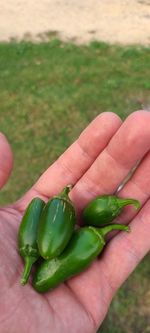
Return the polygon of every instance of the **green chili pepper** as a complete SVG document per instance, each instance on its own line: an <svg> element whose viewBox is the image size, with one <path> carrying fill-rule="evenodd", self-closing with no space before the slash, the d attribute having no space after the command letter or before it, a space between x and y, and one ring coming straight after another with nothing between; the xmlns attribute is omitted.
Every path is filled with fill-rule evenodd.
<svg viewBox="0 0 150 333"><path fill-rule="evenodd" d="M27 283L30 273L32 265L39 257L39 253L37 245L37 235L38 225L41 213L43 208L45 204L45 202L39 198L34 198L30 203L27 208L25 212L19 228L18 237L18 242L20 255L22 256L25 262L25 266L23 274L21 280L21 284L23 285Z"/></svg>
<svg viewBox="0 0 150 333"><path fill-rule="evenodd" d="M100 253L104 249L105 243L104 236L109 232L113 230L120 230L129 231L129 227L122 225L116 224L112 224L103 228L85 227L75 230L73 235L68 245L64 251L59 257L43 262L37 269L34 276L33 282L33 286L38 292L42 293L54 288L64 281L77 274L81 272L90 265L90 264Z"/></svg>
<svg viewBox="0 0 150 333"><path fill-rule="evenodd" d="M99 196L93 200L84 208L83 213L83 219L86 225L100 226L98 227L108 224L114 220L114 218L118 216L121 212L124 206L129 205L134 205L136 209L140 208L140 204L138 200L133 199L129 198L124 199L113 195L102 195L104 196Z"/></svg>
<svg viewBox="0 0 150 333"><path fill-rule="evenodd" d="M74 206L69 198L68 194L72 187L71 185L67 185L63 190L58 196L54 196L46 205L43 210L40 221L38 231L38 245L39 251L41 255L44 259L50 259L55 257L59 255L63 251L70 239L74 230L76 219Z"/></svg>

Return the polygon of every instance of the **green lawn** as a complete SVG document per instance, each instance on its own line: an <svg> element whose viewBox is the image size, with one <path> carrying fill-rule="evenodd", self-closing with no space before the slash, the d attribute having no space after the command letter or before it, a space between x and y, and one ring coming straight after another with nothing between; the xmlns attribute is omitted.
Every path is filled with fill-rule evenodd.
<svg viewBox="0 0 150 333"><path fill-rule="evenodd" d="M72 44L67 44L55 39L48 43L34 44L28 42L0 44L0 121L1 131L5 133L13 147L15 162L11 179L1 192L0 199L1 204L10 202L17 199L24 191L28 189L39 176L74 140L91 120L102 111L113 111L124 119L133 111L150 105L150 70L148 73L148 63L150 63L150 53L148 48L110 46L103 43L94 42L87 46L76 46ZM108 316L100 330L101 333L145 333L150 332L150 298L148 293L150 270L148 255L138 268L119 291L112 304Z"/></svg>

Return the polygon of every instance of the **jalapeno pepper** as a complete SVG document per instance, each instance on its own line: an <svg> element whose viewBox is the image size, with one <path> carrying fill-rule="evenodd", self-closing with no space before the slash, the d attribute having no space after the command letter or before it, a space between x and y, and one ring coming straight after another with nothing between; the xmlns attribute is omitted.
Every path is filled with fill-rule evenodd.
<svg viewBox="0 0 150 333"><path fill-rule="evenodd" d="M39 221L41 214L43 208L45 204L45 202L39 198L34 198L30 203L27 208L22 219L19 229L18 236L18 240L19 252L20 254L23 258L25 262L25 266L23 274L21 280L21 284L23 285L27 283L33 263L40 257L37 245L37 233Z"/></svg>
<svg viewBox="0 0 150 333"><path fill-rule="evenodd" d="M109 232L113 230L120 230L129 231L129 227L122 225L117 224L113 224L102 228L88 227L84 227L74 231L74 233L69 243L63 253L59 257L43 262L37 269L34 276L33 282L33 286L38 292L42 293L47 291L56 287L61 283L73 276L82 272L85 268L89 266L92 261L100 254L104 247L105 243L104 236Z"/></svg>
<svg viewBox="0 0 150 333"><path fill-rule="evenodd" d="M43 210L40 220L38 231L38 245L39 251L41 255L44 259L50 259L59 255L63 251L70 239L72 235L74 228L76 220L75 209L72 202L69 198L68 194L72 187L71 185L67 185L63 190L58 196L54 196L46 205Z"/></svg>
<svg viewBox="0 0 150 333"><path fill-rule="evenodd" d="M114 218L118 216L126 205L134 205L136 209L140 208L140 204L138 200L133 199L129 198L124 199L113 195L102 195L104 196L99 196L93 200L84 208L83 213L83 219L86 225L101 226L108 224L114 220Z"/></svg>

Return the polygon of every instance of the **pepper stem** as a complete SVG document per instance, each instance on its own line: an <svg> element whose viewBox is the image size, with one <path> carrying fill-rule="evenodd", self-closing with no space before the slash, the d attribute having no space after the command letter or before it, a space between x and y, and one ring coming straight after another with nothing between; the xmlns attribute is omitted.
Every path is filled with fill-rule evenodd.
<svg viewBox="0 0 150 333"><path fill-rule="evenodd" d="M64 187L64 189L60 192L59 197L67 197L68 199L68 195L71 190L73 187L73 185L69 184L71 185L66 185L68 186Z"/></svg>
<svg viewBox="0 0 150 333"><path fill-rule="evenodd" d="M139 201L135 199L127 198L128 199L124 198L126 199L122 198L117 198L117 199L119 206L119 207L123 207L127 205L131 205L130 204L135 206L136 209L139 209L141 206Z"/></svg>
<svg viewBox="0 0 150 333"><path fill-rule="evenodd" d="M21 284L24 285L28 282L29 277L33 263L38 259L34 257L30 257L28 256L24 258L25 264L24 270L20 281Z"/></svg>
<svg viewBox="0 0 150 333"><path fill-rule="evenodd" d="M121 224L111 224L113 225L109 225L102 228L98 228L100 229L96 228L96 229L100 234L100 235L104 237L106 235L113 230L120 230L124 231L129 232L130 230L129 226L128 226Z"/></svg>

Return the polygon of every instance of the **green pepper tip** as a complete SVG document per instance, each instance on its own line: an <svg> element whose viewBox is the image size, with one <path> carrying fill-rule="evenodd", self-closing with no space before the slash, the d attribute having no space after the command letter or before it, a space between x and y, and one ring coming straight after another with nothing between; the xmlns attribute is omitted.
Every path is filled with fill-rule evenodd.
<svg viewBox="0 0 150 333"><path fill-rule="evenodd" d="M66 186L70 191L73 187L73 184L69 184Z"/></svg>
<svg viewBox="0 0 150 333"><path fill-rule="evenodd" d="M134 205L136 209L140 209L141 207L141 205L139 201L137 200L135 200L133 204Z"/></svg>
<svg viewBox="0 0 150 333"><path fill-rule="evenodd" d="M25 285L28 281L31 270L33 264L36 260L38 258L32 257L27 256L27 257L24 258L25 264L24 270L20 281L21 285Z"/></svg>
<svg viewBox="0 0 150 333"><path fill-rule="evenodd" d="M73 186L74 185L70 184L66 186L65 186L61 192L60 191L59 195L55 196L60 198L63 197L68 197L69 192L70 192L73 187Z"/></svg>
<svg viewBox="0 0 150 333"><path fill-rule="evenodd" d="M139 201L135 199L129 198L117 198L117 199L119 203L120 207L123 207L127 205L134 205L135 208L138 209L142 206L141 205Z"/></svg>
<svg viewBox="0 0 150 333"><path fill-rule="evenodd" d="M131 232L131 228L128 226L126 226L126 230L129 234Z"/></svg>
<svg viewBox="0 0 150 333"><path fill-rule="evenodd" d="M114 230L118 230L122 231L129 232L130 230L129 226L127 226L123 224L111 224L109 225L108 225L102 228L97 228L97 232L99 229L99 232L103 237L107 235L107 233L108 233Z"/></svg>
<svg viewBox="0 0 150 333"><path fill-rule="evenodd" d="M73 186L72 184L68 184L64 189L65 190L63 190L65 194L67 194L72 190Z"/></svg>
<svg viewBox="0 0 150 333"><path fill-rule="evenodd" d="M21 278L20 281L20 283L23 287L27 282L25 278Z"/></svg>

